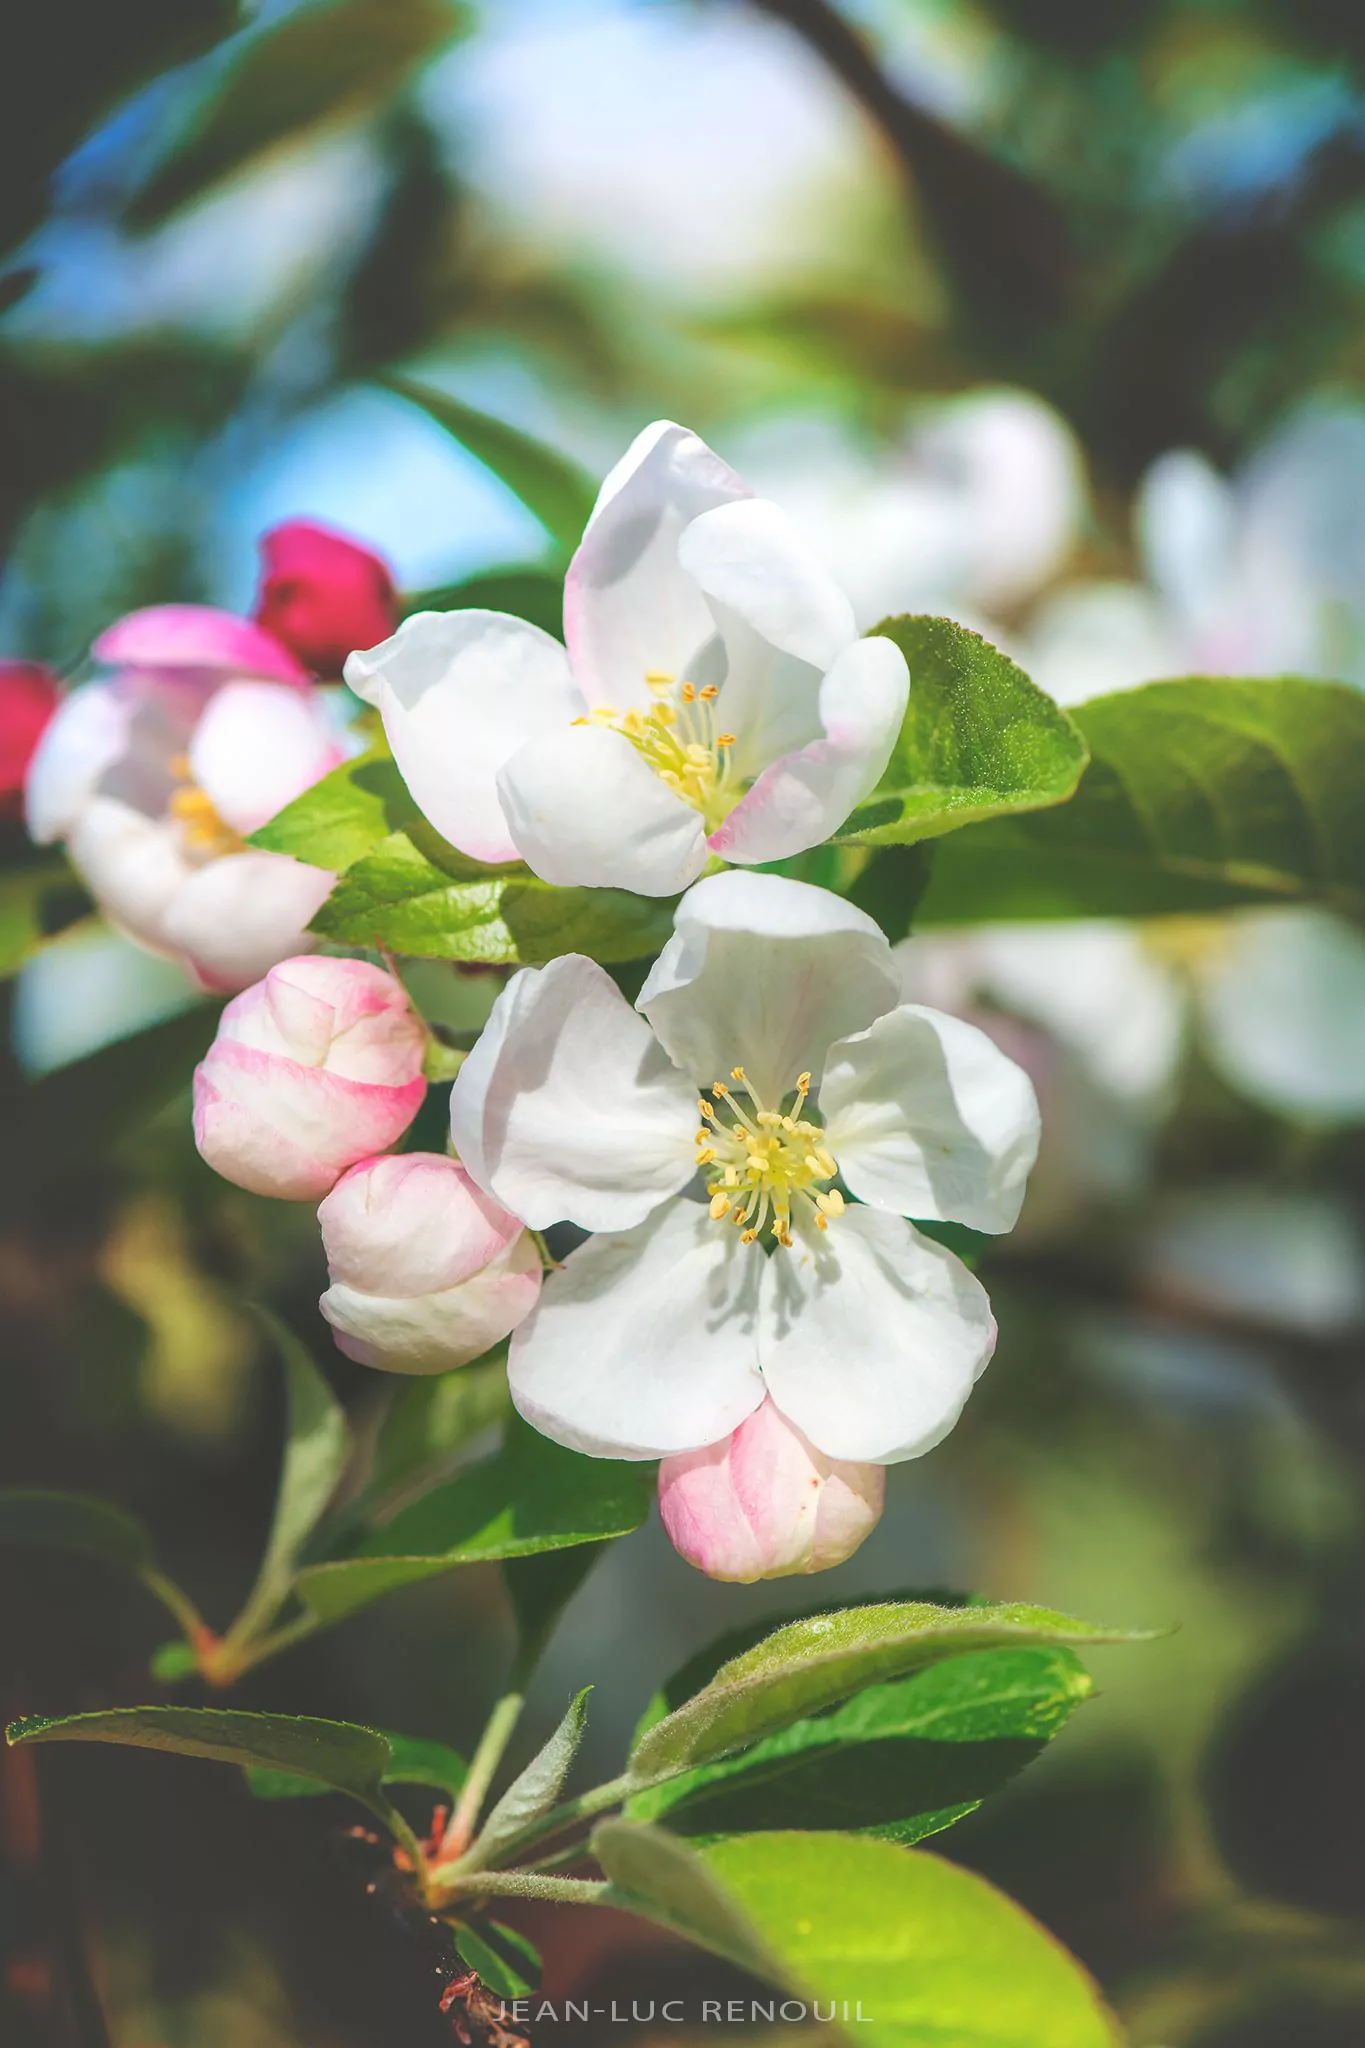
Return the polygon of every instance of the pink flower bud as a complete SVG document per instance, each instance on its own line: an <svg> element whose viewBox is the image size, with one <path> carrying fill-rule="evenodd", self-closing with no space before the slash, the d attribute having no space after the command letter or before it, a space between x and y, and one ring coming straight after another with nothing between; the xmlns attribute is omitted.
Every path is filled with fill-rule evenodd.
<svg viewBox="0 0 1365 2048"><path fill-rule="evenodd" d="M711 1578L741 1583L829 1569L852 1555L880 1519L884 1498L884 1469L877 1465L830 1458L819 1452L768 1398L727 1438L709 1447L664 1458L658 1472L660 1514L667 1534L682 1557Z"/></svg>
<svg viewBox="0 0 1365 2048"><path fill-rule="evenodd" d="M0 660L0 817L19 817L22 806L22 795L27 768L41 736L56 709L59 699L55 675L41 663Z"/></svg>
<svg viewBox="0 0 1365 2048"><path fill-rule="evenodd" d="M194 1075L195 1138L202 1155L222 1176L252 1191L288 1199L320 1199L347 1168L394 1143L408 1126L424 1097L424 1029L396 978L374 966L351 959L304 956L286 960L225 1006L214 1042Z"/></svg>
<svg viewBox="0 0 1365 2048"><path fill-rule="evenodd" d="M273 528L261 541L263 572L255 614L256 620L302 662L322 677L338 677L349 652L371 648L391 635L397 623L397 602L392 576L380 556L339 533L299 519Z"/></svg>
<svg viewBox="0 0 1365 2048"><path fill-rule="evenodd" d="M361 1363L399 1373L434 1373L467 1364L508 1334L533 1308L541 1283L541 1261L522 1224L478 1189L458 1162L441 1155L413 1153L365 1160L346 1173L318 1209L331 1284L319 1304L343 1353Z"/></svg>

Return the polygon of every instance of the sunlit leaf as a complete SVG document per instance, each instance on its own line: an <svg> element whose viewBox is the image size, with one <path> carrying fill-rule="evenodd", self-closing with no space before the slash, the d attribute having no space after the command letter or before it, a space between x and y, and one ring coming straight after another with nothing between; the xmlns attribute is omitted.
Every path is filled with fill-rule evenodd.
<svg viewBox="0 0 1365 2048"><path fill-rule="evenodd" d="M1036 1922L981 1877L924 1853L857 1835L796 1832L738 1835L695 1851L662 1831L617 1821L598 1827L593 1849L612 1883L611 1901L658 1922L819 2008L812 2017L844 2025L873 2048L1027 2048L1118 2048L1121 2032L1084 1969Z"/></svg>
<svg viewBox="0 0 1365 2048"><path fill-rule="evenodd" d="M1158 682L1076 706L1073 713L1093 758L1073 801L1055 812L992 822L940 844L916 924L984 919L1115 915L1144 916L1219 909L1259 901L1321 901L1359 919L1365 911L1365 694L1346 685L1302 679L1195 678Z"/></svg>
<svg viewBox="0 0 1365 2048"><path fill-rule="evenodd" d="M671 1829L695 1835L789 1827L893 1830L898 1841L921 1840L972 1810L1035 1757L1092 1687L1075 1654L1059 1647L984 1650L948 1658L907 1678L867 1688L827 1713L801 1720L745 1750L636 1794L625 1808L629 1819L664 1820Z"/></svg>
<svg viewBox="0 0 1365 2048"><path fill-rule="evenodd" d="M1085 743L1071 719L1008 658L976 634L943 618L908 616L886 620L874 631L893 640L905 654L910 674L910 694L901 732L877 789L846 821L839 840L872 845L904 844L937 837L982 820L1064 802L1075 789L1087 761Z"/></svg>
<svg viewBox="0 0 1365 2048"><path fill-rule="evenodd" d="M787 1625L721 1667L711 1683L638 1737L628 1769L637 1789L728 1754L837 1703L865 1687L897 1678L956 1653L993 1647L1137 1640L1135 1633L1109 1630L1045 1609L1020 1604L947 1608L919 1602L875 1605L822 1614Z"/></svg>
<svg viewBox="0 0 1365 2048"><path fill-rule="evenodd" d="M374 751L341 764L293 800L251 836L250 844L341 874L387 837L419 822L421 816L390 754Z"/></svg>

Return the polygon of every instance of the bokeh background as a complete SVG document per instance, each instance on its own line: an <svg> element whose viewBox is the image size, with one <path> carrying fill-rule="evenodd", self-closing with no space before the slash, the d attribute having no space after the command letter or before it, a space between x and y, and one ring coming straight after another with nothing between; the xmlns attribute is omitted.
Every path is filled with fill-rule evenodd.
<svg viewBox="0 0 1365 2048"><path fill-rule="evenodd" d="M0 94L0 651L81 675L91 638L123 610L172 598L248 607L260 531L286 516L321 518L382 549L403 588L554 616L562 553L517 495L391 380L412 380L531 434L596 476L648 418L682 418L802 521L871 623L889 610L943 610L990 635L1065 703L1163 674L1296 672L1365 681L1365 14L1343 0L574 0L122 0L29 9ZM946 1445L893 1475L883 1526L822 1592L954 1585L1177 1632L1093 1659L1101 1693L1012 1791L934 1845L1004 1884L1093 1967L1142 2048L1356 2048L1365 2037L1365 1594L1360 1565L1365 1307L1365 938L1318 911L953 933L929 890L903 955L909 989L984 1021L1038 1081L1047 1136L1023 1225L985 1264L1004 1334L996 1361ZM242 1298L268 1299L322 1350L313 1213L258 1201L218 1182L192 1152L182 1081L210 1023L174 969L133 952L72 902L69 927L7 983L0 1480L93 1492L137 1510L210 1616L224 1620L248 1585L270 1506L281 1419L276 1369ZM233 1774L172 1759L70 1750L45 1777L42 1864L28 1775L5 1777L3 2039L47 2046L34 1927L80 1929L120 2048L402 2048L445 2039L398 1934L381 1927L319 1806L253 1806ZM511 1635L495 1570L413 1588L253 1676L240 1703L356 1718L469 1744L493 1695ZM609 1771L654 1682L721 1627L790 1605L792 1587L717 1588L689 1572L654 1529L613 1548L575 1601L537 1684L535 1727L576 1683L597 1680L588 1761ZM87 1565L26 1554L0 1579L0 1690L7 1715L149 1698L158 1613ZM660 1998L718 1974L635 1929L573 1917L541 1928L555 1988ZM423 1001L454 1024L476 1022L494 985L435 964L418 970ZM20 924L34 857L8 821L0 933ZM337 1357L336 1382L363 1410L381 1391Z"/></svg>

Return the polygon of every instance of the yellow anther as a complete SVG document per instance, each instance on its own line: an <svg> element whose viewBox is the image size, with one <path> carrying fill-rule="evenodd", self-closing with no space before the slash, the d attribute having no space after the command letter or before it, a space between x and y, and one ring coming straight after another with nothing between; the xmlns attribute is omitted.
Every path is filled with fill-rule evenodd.
<svg viewBox="0 0 1365 2048"><path fill-rule="evenodd" d="M647 669L643 675L648 694L646 704L620 714L614 706L599 705L590 711L586 721L620 731L673 794L700 815L708 834L718 828L744 792L731 752L738 736L730 732L716 738L712 710L719 686L709 684L700 689L690 681L677 682L671 672Z"/></svg>
<svg viewBox="0 0 1365 2048"><path fill-rule="evenodd" d="M183 842L188 852L213 858L244 850L244 840L222 817L206 792L193 783L176 789L171 793L168 809L181 828Z"/></svg>
<svg viewBox="0 0 1365 2048"><path fill-rule="evenodd" d="M797 1076L797 1091L803 1095L809 1092L812 1080L812 1074L810 1070L806 1070Z"/></svg>
<svg viewBox="0 0 1365 2048"><path fill-rule="evenodd" d="M578 727L590 725L591 720L585 715L574 718L571 722L573 726Z"/></svg>
<svg viewBox="0 0 1365 2048"><path fill-rule="evenodd" d="M705 1097L698 1098L697 1165L711 1171L705 1188L713 1220L732 1220L740 1229L742 1242L753 1243L767 1231L779 1246L791 1248L797 1219L824 1228L845 1209L842 1195L821 1185L837 1177L837 1164L824 1143L821 1124L764 1105L742 1065L730 1069L730 1081L713 1081L708 1093L729 1110L733 1121L723 1121ZM745 1107L732 1095L730 1082L739 1085L748 1099ZM798 1111L811 1076L808 1071L800 1077Z"/></svg>

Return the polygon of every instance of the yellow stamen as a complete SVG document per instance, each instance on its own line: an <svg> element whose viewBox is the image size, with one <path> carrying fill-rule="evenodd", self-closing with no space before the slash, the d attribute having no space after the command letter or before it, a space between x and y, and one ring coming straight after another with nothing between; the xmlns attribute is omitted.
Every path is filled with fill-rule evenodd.
<svg viewBox="0 0 1365 2048"><path fill-rule="evenodd" d="M650 697L647 708L633 708L622 714L614 706L598 705L574 723L588 723L621 732L666 785L682 801L701 815L708 835L717 829L742 795L745 784L737 771L732 752L738 737L733 731L716 736L713 706L720 692L716 684L699 687L687 680L679 684L670 672L647 670L644 679Z"/></svg>
<svg viewBox="0 0 1365 2048"><path fill-rule="evenodd" d="M751 1114L737 1101L728 1082L716 1080L709 1091L736 1119L725 1124L703 1097L698 1104L701 1123L696 1135L698 1166L711 1169L706 1188L712 1219L732 1221L739 1229L742 1243L754 1243L767 1228L778 1245L788 1249L794 1244L793 1223L798 1216L822 1231L845 1210L844 1198L837 1188L823 1185L837 1178L837 1164L824 1142L822 1126L800 1115L812 1077L809 1071L799 1075L795 1115L764 1106L741 1064L730 1069L730 1081L742 1088L749 1098Z"/></svg>

